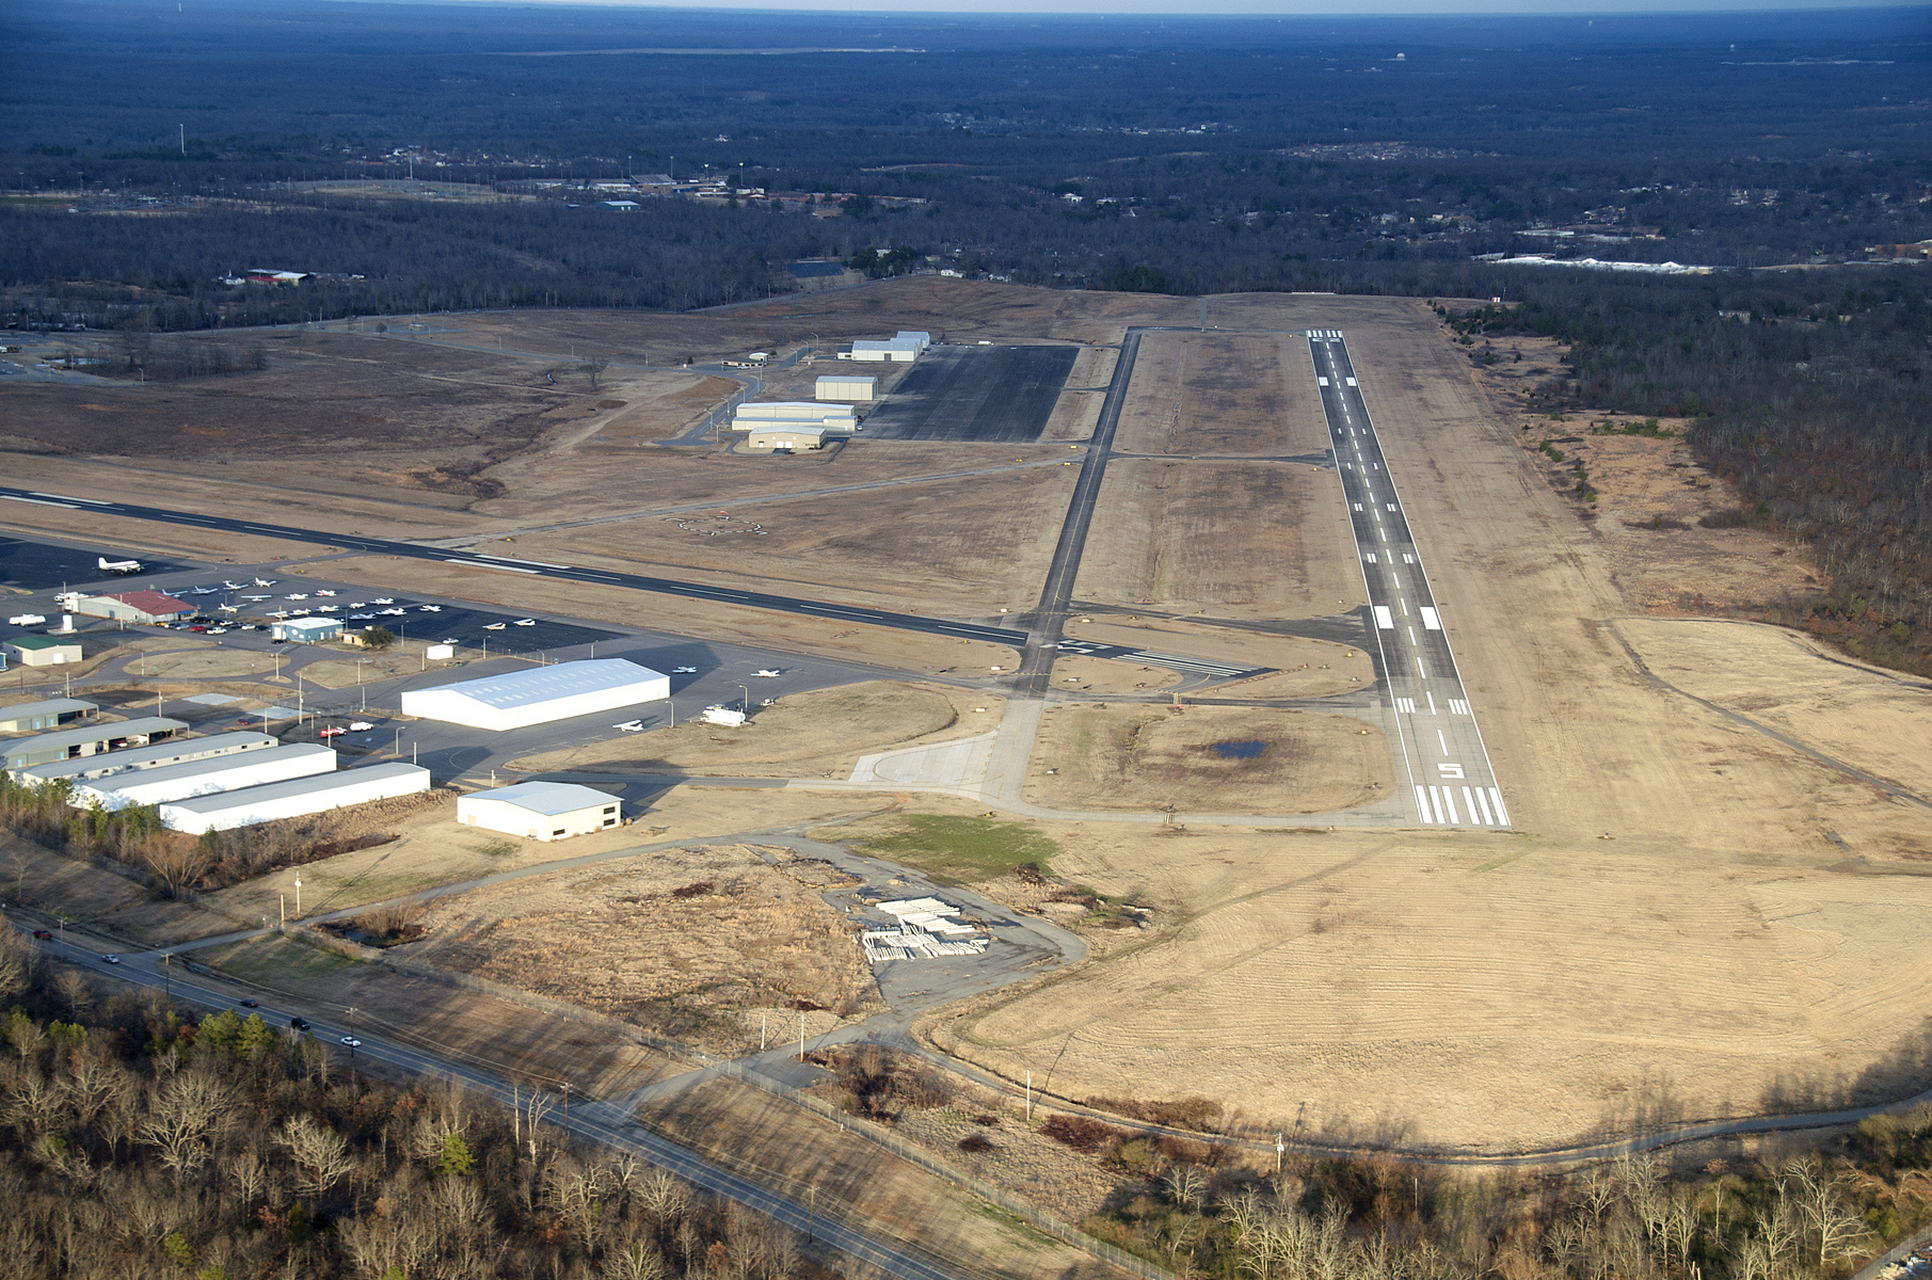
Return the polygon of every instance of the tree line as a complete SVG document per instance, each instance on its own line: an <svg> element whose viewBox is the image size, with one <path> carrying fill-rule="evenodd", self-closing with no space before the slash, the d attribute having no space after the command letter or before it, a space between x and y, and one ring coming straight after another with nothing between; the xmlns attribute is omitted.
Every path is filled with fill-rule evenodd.
<svg viewBox="0 0 1932 1280"><path fill-rule="evenodd" d="M557 1124L557 1097L532 1091L516 1110L449 1085L391 1085L358 1071L332 1048L234 1009L196 1018L171 1008L155 994L102 997L73 969L61 972L9 928L0 937L0 998L12 1007L0 1029L0 1271L11 1277L183 1276L217 1280L274 1275L306 1278L555 1277L559 1280L776 1280L813 1272L793 1234L731 1203L717 1201L632 1156L582 1145Z"/></svg>

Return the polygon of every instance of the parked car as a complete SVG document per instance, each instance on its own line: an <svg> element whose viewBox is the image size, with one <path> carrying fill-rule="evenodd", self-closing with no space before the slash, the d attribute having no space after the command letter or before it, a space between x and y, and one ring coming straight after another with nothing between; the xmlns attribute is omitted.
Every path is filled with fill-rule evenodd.
<svg viewBox="0 0 1932 1280"><path fill-rule="evenodd" d="M44 929L35 929L32 933L33 937L39 940L51 940L53 936L50 930Z"/></svg>

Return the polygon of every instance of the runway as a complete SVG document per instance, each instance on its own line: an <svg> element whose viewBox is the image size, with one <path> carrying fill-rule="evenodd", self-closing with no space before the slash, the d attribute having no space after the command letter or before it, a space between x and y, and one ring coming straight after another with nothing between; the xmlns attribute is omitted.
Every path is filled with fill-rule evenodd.
<svg viewBox="0 0 1932 1280"><path fill-rule="evenodd" d="M1456 666L1443 619L1429 585L1422 560L1359 387L1341 331L1319 330L1309 333L1310 348L1369 600L1376 656L1399 754L1420 825L1443 827L1508 828L1509 813Z"/></svg>

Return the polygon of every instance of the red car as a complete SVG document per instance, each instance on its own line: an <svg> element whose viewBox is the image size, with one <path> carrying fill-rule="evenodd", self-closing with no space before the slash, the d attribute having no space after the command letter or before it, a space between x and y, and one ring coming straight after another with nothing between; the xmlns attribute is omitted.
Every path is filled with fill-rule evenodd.
<svg viewBox="0 0 1932 1280"><path fill-rule="evenodd" d="M37 929L33 931L33 937L40 940L51 940L53 936L51 932L45 929Z"/></svg>

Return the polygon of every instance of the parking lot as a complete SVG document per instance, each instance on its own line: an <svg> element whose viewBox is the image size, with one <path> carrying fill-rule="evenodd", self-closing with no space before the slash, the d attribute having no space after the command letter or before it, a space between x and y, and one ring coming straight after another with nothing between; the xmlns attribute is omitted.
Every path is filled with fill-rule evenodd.
<svg viewBox="0 0 1932 1280"><path fill-rule="evenodd" d="M1039 439L1080 350L1073 346L940 346L928 348L880 407L863 420L863 438L1022 443Z"/></svg>

